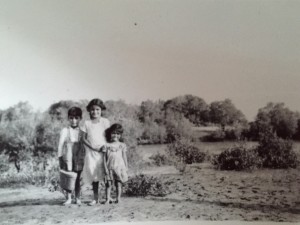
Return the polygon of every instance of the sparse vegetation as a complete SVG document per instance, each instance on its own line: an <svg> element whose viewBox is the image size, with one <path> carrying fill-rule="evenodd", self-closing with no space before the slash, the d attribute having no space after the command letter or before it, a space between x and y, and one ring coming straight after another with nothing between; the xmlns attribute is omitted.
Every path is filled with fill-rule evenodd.
<svg viewBox="0 0 300 225"><path fill-rule="evenodd" d="M159 153L152 155L149 159L153 160L154 165L158 166L169 165L172 163L172 162L167 155Z"/></svg>
<svg viewBox="0 0 300 225"><path fill-rule="evenodd" d="M125 187L125 194L129 196L139 196L144 197L149 195L162 197L168 194L168 189L166 185L157 177L156 177L141 174L134 177L130 178Z"/></svg>

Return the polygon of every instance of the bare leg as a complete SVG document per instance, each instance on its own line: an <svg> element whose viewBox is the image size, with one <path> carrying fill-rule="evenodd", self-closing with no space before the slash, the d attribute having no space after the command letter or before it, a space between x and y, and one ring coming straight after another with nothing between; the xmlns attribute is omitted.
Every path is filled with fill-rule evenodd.
<svg viewBox="0 0 300 225"><path fill-rule="evenodd" d="M107 181L106 188L106 200L105 204L113 202L112 201L111 194L111 190L112 182L111 181Z"/></svg>
<svg viewBox="0 0 300 225"><path fill-rule="evenodd" d="M122 183L119 181L115 181L116 183L117 197L116 203L119 203L121 201L122 187Z"/></svg>
<svg viewBox="0 0 300 225"><path fill-rule="evenodd" d="M67 191L66 189L67 194L66 198L67 197L66 203L65 201L63 204L64 205L70 205L72 202L72 192L71 191ZM67 171L70 172L72 171L68 169ZM69 168L69 165L68 166Z"/></svg>
<svg viewBox="0 0 300 225"><path fill-rule="evenodd" d="M75 185L75 194L76 204L80 205L81 204L80 195L80 191L81 191L80 187L81 189L80 184L80 179L81 171L77 172L77 175Z"/></svg>
<svg viewBox="0 0 300 225"><path fill-rule="evenodd" d="M72 203L72 199L71 198L72 194L71 191L67 191L67 198L66 202L63 203L63 205L70 205Z"/></svg>
<svg viewBox="0 0 300 225"><path fill-rule="evenodd" d="M98 192L99 182L93 182L92 185L93 186L94 200L90 203L88 204L92 206L93 205L97 204L99 200L99 196Z"/></svg>

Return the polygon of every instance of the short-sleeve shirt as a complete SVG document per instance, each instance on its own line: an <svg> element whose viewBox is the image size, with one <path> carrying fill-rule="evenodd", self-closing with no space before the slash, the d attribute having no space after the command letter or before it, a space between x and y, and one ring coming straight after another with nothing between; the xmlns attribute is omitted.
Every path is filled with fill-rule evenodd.
<svg viewBox="0 0 300 225"><path fill-rule="evenodd" d="M110 125L110 123L108 119L101 117L99 121L89 120L85 121L84 125L81 128L81 130L87 134L87 140L91 145L94 148L99 148L106 144L105 131Z"/></svg>

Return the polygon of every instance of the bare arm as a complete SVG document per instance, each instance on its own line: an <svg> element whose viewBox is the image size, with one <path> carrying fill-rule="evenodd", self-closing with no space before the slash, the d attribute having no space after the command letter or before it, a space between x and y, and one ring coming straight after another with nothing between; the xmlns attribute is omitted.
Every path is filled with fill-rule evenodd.
<svg viewBox="0 0 300 225"><path fill-rule="evenodd" d="M65 140L66 133L64 128L60 133L60 135L58 147L58 158L62 157L63 153L63 147Z"/></svg>
<svg viewBox="0 0 300 225"><path fill-rule="evenodd" d="M102 149L103 151L102 152L104 161L104 165L105 175L108 175L107 158L107 152L106 147L103 147Z"/></svg>
<svg viewBox="0 0 300 225"><path fill-rule="evenodd" d="M122 156L126 167L128 170L128 164L126 150L127 152L126 147L127 146L125 146L122 152Z"/></svg>

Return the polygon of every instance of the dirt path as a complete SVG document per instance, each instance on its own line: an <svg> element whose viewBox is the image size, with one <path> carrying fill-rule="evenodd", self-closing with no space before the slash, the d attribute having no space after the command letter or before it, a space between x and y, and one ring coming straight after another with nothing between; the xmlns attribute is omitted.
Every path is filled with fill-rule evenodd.
<svg viewBox="0 0 300 225"><path fill-rule="evenodd" d="M67 207L60 205L65 200L61 192L49 192L47 188L30 187L15 189L0 189L0 212L1 224L63 224L96 223L110 221L143 221L166 220L197 220L222 221L226 220L245 221L277 221L300 222L300 215L299 190L300 185L299 172L294 170L262 171L251 173L240 173L215 171L205 164L198 166L193 166L183 175L178 174L162 175L162 179L170 187L170 194L165 197L150 197L144 198L124 197L121 204L99 205L91 207L87 205L91 198L92 191L84 191L83 206L72 205Z"/></svg>

